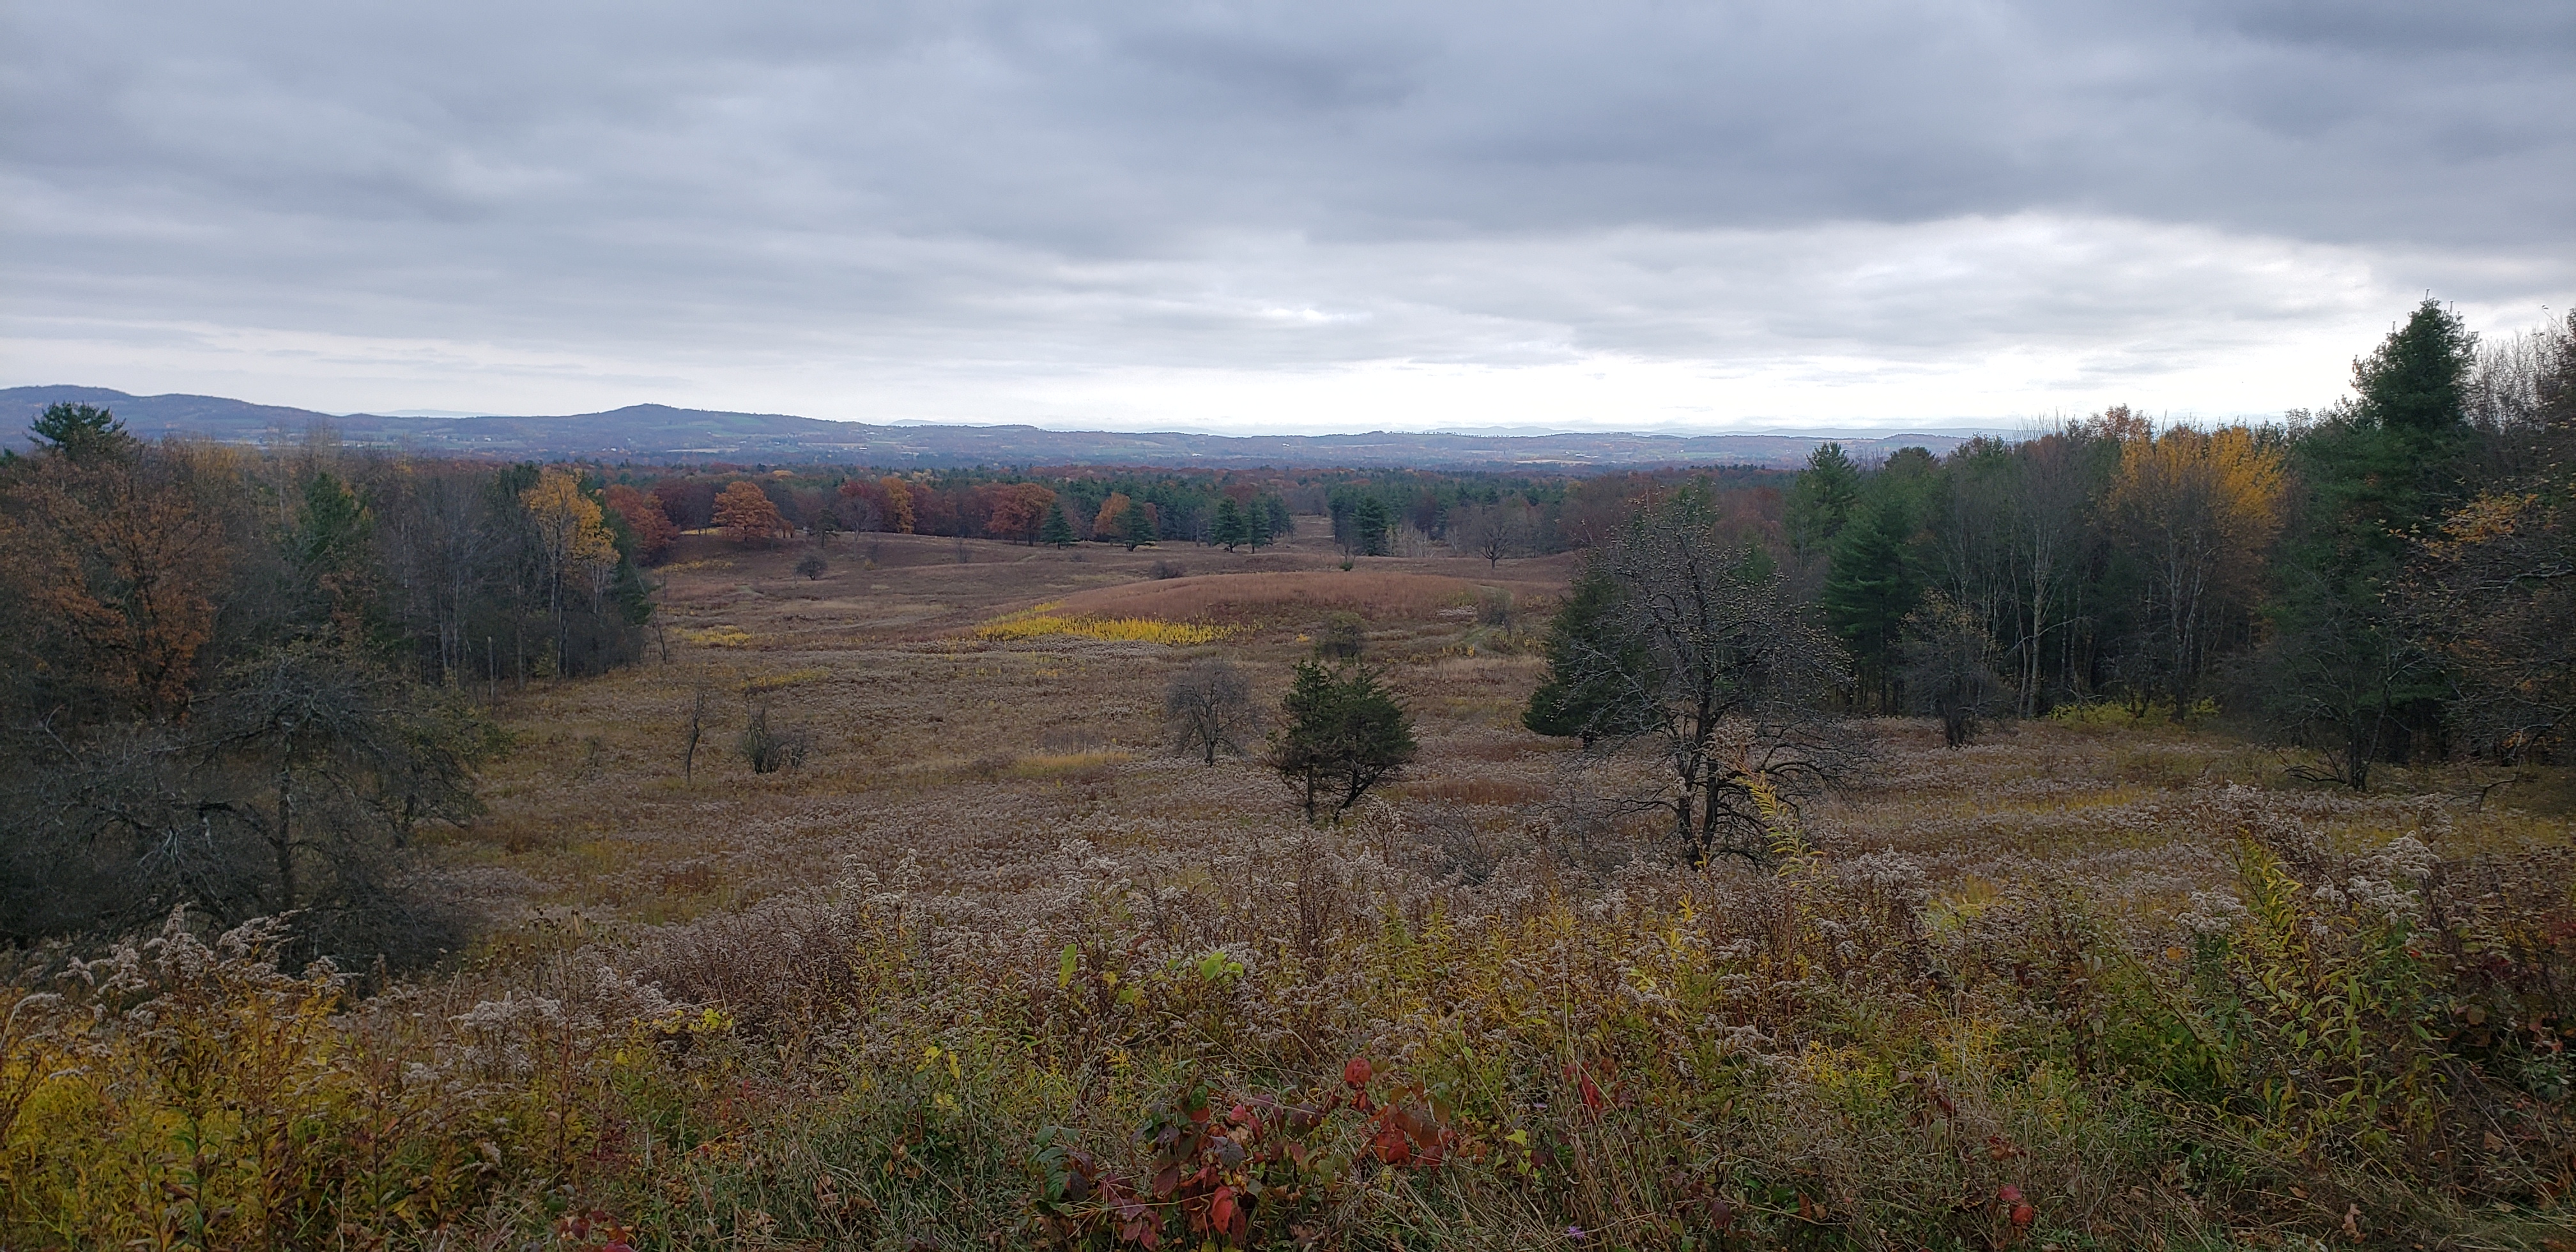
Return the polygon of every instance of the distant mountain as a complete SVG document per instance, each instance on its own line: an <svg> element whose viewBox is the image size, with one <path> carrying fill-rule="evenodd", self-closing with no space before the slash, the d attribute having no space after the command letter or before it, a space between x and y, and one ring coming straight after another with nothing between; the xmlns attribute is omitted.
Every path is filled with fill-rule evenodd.
<svg viewBox="0 0 2576 1252"><path fill-rule="evenodd" d="M736 462L943 467L982 465L1105 465L1517 469L1567 472L1696 464L1793 466L1826 439L1799 435L1486 434L1399 432L1315 436L1055 431L1026 426L882 425L643 404L604 412L555 416L436 417L332 414L198 395L137 396L98 387L38 386L0 389L0 418L16 429L54 402L83 402L109 408L139 437L183 435L230 443L299 438L317 427L329 427L344 443L414 449L425 453L535 459L572 457L660 462L718 459ZM1965 441L1956 435L1902 434L1838 440L1864 460L1910 445L1942 453Z"/></svg>

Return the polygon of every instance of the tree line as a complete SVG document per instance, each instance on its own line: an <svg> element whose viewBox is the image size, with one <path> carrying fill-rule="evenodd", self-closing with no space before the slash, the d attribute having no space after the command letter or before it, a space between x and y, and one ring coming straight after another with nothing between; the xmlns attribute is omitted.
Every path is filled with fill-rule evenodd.
<svg viewBox="0 0 2576 1252"><path fill-rule="evenodd" d="M1424 471L1272 471L980 470L889 472L718 465L692 467L591 467L643 543L647 563L664 554L679 532L715 528L745 542L765 542L790 535L853 532L929 534L1051 545L1105 541L1130 546L1183 543L1254 549L1295 534L1296 516L1323 515L1336 545L1348 556L1424 555L1436 547L1493 562L1590 546L1613 534L1646 484L1669 479L1672 472L1570 477ZM1694 472L1736 487L1783 479L1781 472L1745 468Z"/></svg>
<svg viewBox="0 0 2576 1252"><path fill-rule="evenodd" d="M2271 425L2158 426L2121 407L2020 440L1978 439L1941 458L1914 447L1866 467L1830 443L1815 452L1775 511L1752 492L1693 482L1648 484L1622 533L1597 549L1550 629L1550 672L1525 714L1531 728L1610 749L1648 745L1667 758L1673 782L1650 800L1673 809L1677 836L1700 855L1759 847L1770 806L1811 790L1849 750L1828 728L1838 714L1934 714L1955 747L1984 719L2104 703L2179 720L2214 716L2314 754L2299 772L2360 789L2378 764L2471 757L2507 763L2560 757L2576 704L2576 317L2482 346L2455 313L2428 299L2354 368L2352 397Z"/></svg>
<svg viewBox="0 0 2576 1252"><path fill-rule="evenodd" d="M131 438L106 409L55 404L33 423L33 452L0 455L0 798L9 827L0 882L0 941L121 932L183 904L226 926L260 915L294 914L306 956L422 958L457 941L459 920L441 904L410 851L422 826L474 814L473 769L507 745L479 708L504 686L600 672L641 656L651 606L636 561L642 543L597 480L562 468L342 454L325 442L278 453Z"/></svg>

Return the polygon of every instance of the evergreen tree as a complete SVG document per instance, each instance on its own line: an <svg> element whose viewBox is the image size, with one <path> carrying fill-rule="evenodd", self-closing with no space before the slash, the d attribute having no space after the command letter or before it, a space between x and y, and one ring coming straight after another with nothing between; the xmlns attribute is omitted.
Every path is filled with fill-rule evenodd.
<svg viewBox="0 0 2576 1252"><path fill-rule="evenodd" d="M1384 556L1388 549L1388 538L1392 520L1385 502L1374 494L1367 494L1357 501L1352 514L1352 536L1350 546L1357 555Z"/></svg>
<svg viewBox="0 0 2576 1252"><path fill-rule="evenodd" d="M2309 493L2304 518L2267 614L2272 638L2263 655L2261 695L2268 717L2291 738L2325 749L2333 760L2330 777L2356 789L2365 788L2374 762L2408 760L2420 739L2439 734L2449 685L2440 667L2397 621L2391 590L2409 553L2437 533L2441 518L2465 496L2466 402L2476 340L2457 316L2429 298L2369 356L2353 362L2355 399L2298 440L2294 457Z"/></svg>
<svg viewBox="0 0 2576 1252"><path fill-rule="evenodd" d="M1792 486L1786 506L1787 523L1792 542L1802 550L1829 550L1849 519L1863 488L1860 472L1839 443L1828 442L1815 450Z"/></svg>
<svg viewBox="0 0 2576 1252"><path fill-rule="evenodd" d="M1060 504L1050 504L1038 534L1038 542L1061 548L1070 546L1077 538Z"/></svg>
<svg viewBox="0 0 2576 1252"><path fill-rule="evenodd" d="M1277 518L1284 505L1275 497L1257 497L1245 511L1245 543L1256 553L1261 546L1272 543L1278 529Z"/></svg>
<svg viewBox="0 0 2576 1252"><path fill-rule="evenodd" d="M134 449L138 441L128 434L109 409L78 403L51 403L30 426L31 434L50 451L74 461L121 457Z"/></svg>
<svg viewBox="0 0 2576 1252"><path fill-rule="evenodd" d="M1248 542L1249 536L1246 520L1242 509L1231 497L1221 499L1216 509L1210 541L1230 553L1239 545Z"/></svg>
<svg viewBox="0 0 2576 1252"><path fill-rule="evenodd" d="M1153 514L1144 502L1131 502L1116 518L1112 533L1129 551L1156 542L1157 536Z"/></svg>
<svg viewBox="0 0 2576 1252"><path fill-rule="evenodd" d="M1905 542L1912 525L1900 499L1886 494L1852 519L1834 545L1831 569L1820 598L1831 628L1851 647L1858 684L1882 710L1894 707L1894 662L1906 617L1915 610L1921 587L1910 566Z"/></svg>
<svg viewBox="0 0 2576 1252"><path fill-rule="evenodd" d="M2476 365L2476 335L2467 330L2464 320L2429 297L2418 306L2404 326L2393 332L2373 354L2354 363L2354 386L2373 422L2384 429L2432 434L2447 434L2463 428L2470 376Z"/></svg>
<svg viewBox="0 0 2576 1252"><path fill-rule="evenodd" d="M1618 612L1620 593L1617 581L1595 565L1579 575L1551 625L1544 645L1549 674L1531 696L1522 718L1526 728L1543 735L1580 738L1587 748L1602 738L1639 734L1651 723L1651 713L1643 707L1643 694L1658 686L1646 673L1651 661L1642 643L1622 633Z"/></svg>
<svg viewBox="0 0 2576 1252"><path fill-rule="evenodd" d="M1291 690L1283 702L1284 725L1273 735L1271 765L1298 795L1308 822L1317 822L1327 804L1336 820L1374 785L1396 775L1417 751L1409 718L1393 695L1365 665L1334 671L1313 660L1299 663Z"/></svg>

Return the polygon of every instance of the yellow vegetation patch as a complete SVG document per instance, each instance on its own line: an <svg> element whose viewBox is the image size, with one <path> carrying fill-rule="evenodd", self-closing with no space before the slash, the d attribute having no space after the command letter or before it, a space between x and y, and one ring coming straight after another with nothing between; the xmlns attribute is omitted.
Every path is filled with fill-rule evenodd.
<svg viewBox="0 0 2576 1252"><path fill-rule="evenodd" d="M756 691L775 690L828 679L832 672L823 667L805 667L776 674L754 677L745 684L747 690Z"/></svg>
<svg viewBox="0 0 2576 1252"><path fill-rule="evenodd" d="M703 629L682 629L676 632L685 642L711 647L738 648L748 646L754 637L737 627L726 625L720 625Z"/></svg>
<svg viewBox="0 0 2576 1252"><path fill-rule="evenodd" d="M992 641L1007 641L1055 635L1067 635L1111 641L1147 642L1171 646L1192 646L1214 643L1233 633L1236 628L1133 617L1116 618L1044 614L1008 617L985 625L975 632L977 638Z"/></svg>
<svg viewBox="0 0 2576 1252"><path fill-rule="evenodd" d="M669 564L659 567L661 572L667 573L707 569L730 569L736 563L730 559L716 558L705 558Z"/></svg>
<svg viewBox="0 0 2576 1252"><path fill-rule="evenodd" d="M1132 753L1102 750L1066 753L1033 755L1021 758L1008 770L1014 777L1038 778L1087 773L1132 760Z"/></svg>

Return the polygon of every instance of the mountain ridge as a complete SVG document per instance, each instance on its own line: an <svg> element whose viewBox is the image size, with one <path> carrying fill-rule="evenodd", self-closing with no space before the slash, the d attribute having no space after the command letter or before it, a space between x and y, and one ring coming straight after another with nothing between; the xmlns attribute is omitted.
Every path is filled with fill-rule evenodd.
<svg viewBox="0 0 2576 1252"><path fill-rule="evenodd" d="M791 415L696 409L649 403L590 413L534 416L410 417L359 413L343 415L188 393L140 396L105 388L59 385L0 388L0 416L29 421L49 403L74 402L109 407L140 438L179 436L235 443L294 438L324 426L348 443L450 455L655 461L708 460L949 468L982 465L1133 465L1235 467L1510 469L1567 473L1702 464L1793 467L1825 441L1841 442L1863 460L1915 445L1940 453L1966 441L1962 436L1919 433L1837 438L1819 435L1571 433L1516 435L1384 431L1337 435L1227 435L1180 432L1059 431L1024 425L981 426L844 422Z"/></svg>

